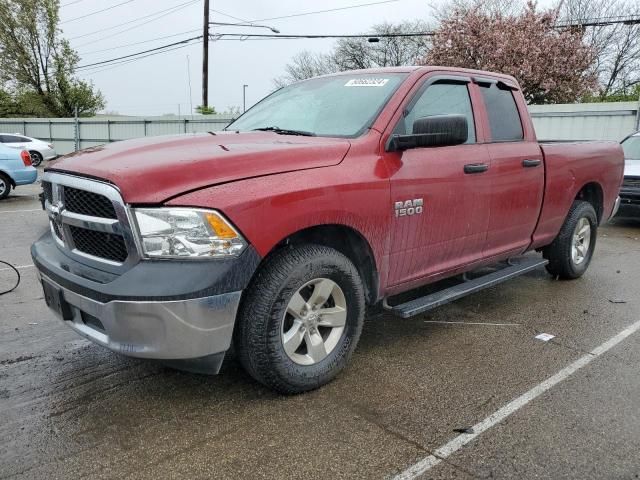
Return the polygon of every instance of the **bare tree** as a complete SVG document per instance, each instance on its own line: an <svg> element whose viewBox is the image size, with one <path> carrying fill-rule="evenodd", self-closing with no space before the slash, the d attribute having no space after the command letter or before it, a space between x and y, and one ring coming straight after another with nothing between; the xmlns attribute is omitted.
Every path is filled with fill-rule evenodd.
<svg viewBox="0 0 640 480"><path fill-rule="evenodd" d="M480 13L489 16L501 15L506 16L516 16L522 14L527 4L525 0L516 1L510 0L451 0L432 7L433 14L440 24L449 18L454 11L457 12L468 13L472 11Z"/></svg>
<svg viewBox="0 0 640 480"><path fill-rule="evenodd" d="M424 35L412 36L391 36L385 37L381 35L398 35L427 32L431 30L427 24L419 19L415 21L407 21L397 24L384 23L374 26L372 30L374 34L379 35L377 42L371 42L366 38L355 38L339 39L332 55L334 61L340 70L344 70L394 66L413 65L427 53L430 45L430 38Z"/></svg>
<svg viewBox="0 0 640 480"><path fill-rule="evenodd" d="M289 64L285 68L286 74L274 80L275 85L279 88L291 83L321 75L333 73L339 69L330 55L319 53L314 53L306 50L300 52L294 56Z"/></svg>
<svg viewBox="0 0 640 480"><path fill-rule="evenodd" d="M600 85L600 96L604 97L616 93L627 93L640 83L640 24L622 24L601 25L573 28L582 33L584 41L593 48L596 54L593 68L598 77ZM613 18L638 17L640 13L640 3L636 0L561 0L558 6L560 22L575 24L598 19Z"/></svg>
<svg viewBox="0 0 640 480"><path fill-rule="evenodd" d="M423 58L428 51L430 43L430 37L423 35L414 36L376 37L377 41L370 42L368 38L345 38L338 40L330 54L313 53L308 51L299 52L285 68L285 75L275 80L276 86L281 86L301 80L324 74L347 70L391 66L413 65ZM385 23L377 25L372 28L372 35L383 35L413 33L421 33L431 30L425 22L418 20L395 24Z"/></svg>

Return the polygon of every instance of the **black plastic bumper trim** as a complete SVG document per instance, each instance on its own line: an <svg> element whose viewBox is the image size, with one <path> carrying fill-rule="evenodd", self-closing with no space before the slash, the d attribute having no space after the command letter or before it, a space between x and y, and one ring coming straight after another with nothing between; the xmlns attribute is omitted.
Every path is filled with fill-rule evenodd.
<svg viewBox="0 0 640 480"><path fill-rule="evenodd" d="M182 260L143 260L122 274L117 275L89 267L65 255L57 246L50 233L48 232L32 245L31 254L36 268L63 288L101 303L119 300L128 301L164 301L181 300L211 296L244 290L247 286L262 259L251 245L238 258L180 261Z"/></svg>

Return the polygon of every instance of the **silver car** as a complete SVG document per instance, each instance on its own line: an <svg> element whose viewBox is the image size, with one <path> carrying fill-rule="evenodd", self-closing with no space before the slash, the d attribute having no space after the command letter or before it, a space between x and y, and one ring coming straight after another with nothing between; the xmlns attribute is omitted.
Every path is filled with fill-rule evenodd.
<svg viewBox="0 0 640 480"><path fill-rule="evenodd" d="M640 132L636 132L622 141L622 146L625 156L625 160L624 181L620 192L621 202L619 215L626 216L633 216L640 215Z"/></svg>
<svg viewBox="0 0 640 480"><path fill-rule="evenodd" d="M39 166L44 160L51 160L57 157L57 155L53 145L37 139L18 134L10 134L0 133L0 143L12 148L29 150L32 164L35 167Z"/></svg>

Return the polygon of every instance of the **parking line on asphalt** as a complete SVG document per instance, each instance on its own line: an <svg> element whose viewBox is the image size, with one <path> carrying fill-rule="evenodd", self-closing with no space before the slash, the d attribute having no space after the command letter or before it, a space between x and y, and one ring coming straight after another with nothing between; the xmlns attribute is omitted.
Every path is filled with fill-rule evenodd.
<svg viewBox="0 0 640 480"><path fill-rule="evenodd" d="M36 266L32 265L24 265L20 266L16 266L15 268L19 270L22 269L34 268ZM11 268L0 268L0 272L1 271L13 270Z"/></svg>
<svg viewBox="0 0 640 480"><path fill-rule="evenodd" d="M415 479L443 461L484 432L502 421L515 412L529 403L585 366L598 357L617 345L640 329L640 321L637 321L619 333L563 369L499 409L470 429L470 433L462 433L449 442L435 450L432 454L415 463L392 479L396 480L410 480Z"/></svg>
<svg viewBox="0 0 640 480"><path fill-rule="evenodd" d="M41 207L37 209L32 209L14 210L10 210L0 211L0 214L21 213L32 212L42 211Z"/></svg>
<svg viewBox="0 0 640 480"><path fill-rule="evenodd" d="M439 324L445 324L466 325L470 325L493 326L521 326L521 324L511 323L497 323L475 322L467 322L445 321L424 321L424 323Z"/></svg>

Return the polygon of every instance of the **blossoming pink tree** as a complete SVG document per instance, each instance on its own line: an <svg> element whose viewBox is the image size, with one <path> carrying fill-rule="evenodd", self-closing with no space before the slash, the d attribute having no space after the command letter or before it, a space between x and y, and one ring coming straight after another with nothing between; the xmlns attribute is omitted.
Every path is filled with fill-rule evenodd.
<svg viewBox="0 0 640 480"><path fill-rule="evenodd" d="M560 30L554 27L556 16L553 11L537 12L534 3L529 2L521 13L511 14L483 9L480 4L466 8L460 7L454 8L436 31L431 49L424 60L424 64L471 68L494 71L512 75L518 79L528 102L532 104L574 102L596 90L597 78L592 68L595 57L594 51L582 42L582 33L568 29Z"/></svg>

